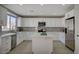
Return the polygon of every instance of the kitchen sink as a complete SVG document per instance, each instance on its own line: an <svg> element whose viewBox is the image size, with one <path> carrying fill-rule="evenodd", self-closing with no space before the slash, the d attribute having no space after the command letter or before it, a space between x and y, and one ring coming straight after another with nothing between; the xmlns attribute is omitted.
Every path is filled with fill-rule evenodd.
<svg viewBox="0 0 79 59"><path fill-rule="evenodd" d="M42 32L41 35L47 35L47 33L46 32Z"/></svg>

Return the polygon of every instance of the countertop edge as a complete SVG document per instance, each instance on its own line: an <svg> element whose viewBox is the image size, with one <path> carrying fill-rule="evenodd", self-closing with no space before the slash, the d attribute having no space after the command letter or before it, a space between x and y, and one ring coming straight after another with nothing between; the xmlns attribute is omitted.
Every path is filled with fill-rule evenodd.
<svg viewBox="0 0 79 59"><path fill-rule="evenodd" d="M11 35L15 35L17 33L7 33L0 36L0 37L11 36Z"/></svg>

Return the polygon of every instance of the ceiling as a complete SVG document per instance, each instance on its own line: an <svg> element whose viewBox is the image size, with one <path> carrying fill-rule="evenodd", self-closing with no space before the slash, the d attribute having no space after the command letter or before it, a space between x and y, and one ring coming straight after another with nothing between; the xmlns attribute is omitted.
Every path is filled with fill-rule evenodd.
<svg viewBox="0 0 79 59"><path fill-rule="evenodd" d="M66 13L75 7L73 6L75 5L69 4L64 5L60 4L46 4L42 5L38 4L22 4L24 5L16 4L5 4L2 6L4 6L17 14L23 16L64 16L65 14Z"/></svg>

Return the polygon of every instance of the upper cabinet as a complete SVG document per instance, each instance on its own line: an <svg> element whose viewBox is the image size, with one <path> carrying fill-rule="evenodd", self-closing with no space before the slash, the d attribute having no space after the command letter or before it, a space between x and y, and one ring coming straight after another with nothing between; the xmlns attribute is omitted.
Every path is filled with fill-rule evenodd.
<svg viewBox="0 0 79 59"><path fill-rule="evenodd" d="M22 18L21 17L17 17L17 27L21 27L21 20Z"/></svg>
<svg viewBox="0 0 79 59"><path fill-rule="evenodd" d="M65 19L69 18L74 16L74 9L69 12L65 14Z"/></svg>
<svg viewBox="0 0 79 59"><path fill-rule="evenodd" d="M64 21L66 21L62 18L45 18L46 26L47 27L64 27L65 25Z"/></svg>
<svg viewBox="0 0 79 59"><path fill-rule="evenodd" d="M0 7L0 25L5 26L7 23L7 10L1 6Z"/></svg>
<svg viewBox="0 0 79 59"><path fill-rule="evenodd" d="M23 27L38 27L38 22L44 22L44 18L22 18L21 25Z"/></svg>
<svg viewBox="0 0 79 59"><path fill-rule="evenodd" d="M23 27L38 27L38 23L41 22L45 22L46 23L46 27L64 27L65 25L65 20L62 18L22 18L21 25ZM18 21L20 25L20 21L18 19Z"/></svg>

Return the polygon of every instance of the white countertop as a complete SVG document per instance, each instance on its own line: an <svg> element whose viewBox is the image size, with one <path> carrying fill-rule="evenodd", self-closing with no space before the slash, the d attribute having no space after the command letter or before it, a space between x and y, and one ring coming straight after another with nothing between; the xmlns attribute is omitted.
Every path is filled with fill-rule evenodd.
<svg viewBox="0 0 79 59"><path fill-rule="evenodd" d="M25 32L17 32L18 36L19 34L23 34L27 36L28 37L55 37L61 35L59 34L64 34L64 32L47 32L46 31L47 35L41 35L41 33L39 32L29 32L23 31Z"/></svg>
<svg viewBox="0 0 79 59"><path fill-rule="evenodd" d="M7 33L0 36L0 37L11 36L11 35L15 35L17 33Z"/></svg>

